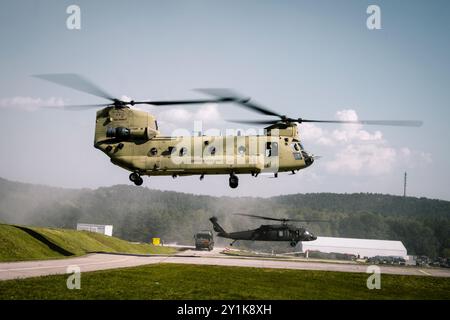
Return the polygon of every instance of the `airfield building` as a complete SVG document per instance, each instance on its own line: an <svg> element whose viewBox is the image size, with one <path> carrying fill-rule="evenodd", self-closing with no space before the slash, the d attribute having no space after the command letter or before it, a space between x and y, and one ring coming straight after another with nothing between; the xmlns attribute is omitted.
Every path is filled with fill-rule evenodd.
<svg viewBox="0 0 450 320"><path fill-rule="evenodd" d="M113 225L102 225L94 224L78 223L77 226L77 230L87 231L94 232L102 234L109 236L112 236L113 230Z"/></svg>
<svg viewBox="0 0 450 320"><path fill-rule="evenodd" d="M401 257L407 260L408 258L406 249L401 241L366 239L349 238L327 237L317 237L316 241L301 242L298 244L300 251L304 252L311 251L317 251L325 253L334 253L349 254L361 257L362 258L366 257L368 258L378 256L392 256Z"/></svg>

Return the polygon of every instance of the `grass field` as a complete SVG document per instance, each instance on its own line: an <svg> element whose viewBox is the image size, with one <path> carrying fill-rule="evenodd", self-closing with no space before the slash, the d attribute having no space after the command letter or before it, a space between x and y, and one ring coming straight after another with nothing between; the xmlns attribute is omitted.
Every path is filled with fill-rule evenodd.
<svg viewBox="0 0 450 320"><path fill-rule="evenodd" d="M81 290L68 290L66 286L67 275L63 275L4 281L0 281L0 299L450 299L450 278L412 276L382 275L380 290L369 290L366 286L367 274L319 271L311 271L212 266L164 264L94 272L81 274Z"/></svg>
<svg viewBox="0 0 450 320"><path fill-rule="evenodd" d="M177 250L171 248L155 246L148 244L138 244L129 242L115 237L111 237L96 233L64 229L29 227L25 228L28 232L11 225L0 224L0 261L16 261L59 258L83 255L89 252L113 252L143 254L172 253Z"/></svg>

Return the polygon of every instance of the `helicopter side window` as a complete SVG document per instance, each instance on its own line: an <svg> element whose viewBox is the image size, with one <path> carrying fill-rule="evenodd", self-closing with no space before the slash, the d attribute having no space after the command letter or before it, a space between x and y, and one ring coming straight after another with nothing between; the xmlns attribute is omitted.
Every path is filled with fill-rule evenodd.
<svg viewBox="0 0 450 320"><path fill-rule="evenodd" d="M156 148L154 147L152 148L151 148L148 154L150 156L156 156L158 152Z"/></svg>
<svg viewBox="0 0 450 320"><path fill-rule="evenodd" d="M246 151L246 150L245 146L239 146L238 151L239 155L244 155Z"/></svg>
<svg viewBox="0 0 450 320"><path fill-rule="evenodd" d="M277 142L273 142L272 145L272 156L278 156L278 144Z"/></svg>
<svg viewBox="0 0 450 320"><path fill-rule="evenodd" d="M276 142L267 142L266 145L266 155L267 157L278 156L278 143Z"/></svg>
<svg viewBox="0 0 450 320"><path fill-rule="evenodd" d="M167 148L167 153L166 151L164 155L166 156L170 156L170 155L175 153L176 150L177 152L177 148L172 146L171 146Z"/></svg>
<svg viewBox="0 0 450 320"><path fill-rule="evenodd" d="M180 157L181 156L185 156L186 155L188 151L186 147L182 147L179 152Z"/></svg>
<svg viewBox="0 0 450 320"><path fill-rule="evenodd" d="M278 237L282 238L283 236L283 230L279 230L278 233Z"/></svg>
<svg viewBox="0 0 450 320"><path fill-rule="evenodd" d="M210 147L209 148L209 152L213 157L216 153L216 147L212 146Z"/></svg>

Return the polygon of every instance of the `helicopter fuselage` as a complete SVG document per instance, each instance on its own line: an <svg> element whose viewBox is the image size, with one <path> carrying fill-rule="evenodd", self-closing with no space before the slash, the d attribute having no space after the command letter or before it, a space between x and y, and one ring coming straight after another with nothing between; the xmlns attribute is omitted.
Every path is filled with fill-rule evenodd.
<svg viewBox="0 0 450 320"><path fill-rule="evenodd" d="M279 225L261 225L259 228L251 230L234 232L226 233L218 233L217 236L237 240L265 241L287 241L292 242L307 241L311 241L316 240L316 237L306 229L302 227L297 227L293 225L277 224Z"/></svg>
<svg viewBox="0 0 450 320"><path fill-rule="evenodd" d="M167 175L173 176L223 174L248 174L257 175L262 172L269 172L274 173L290 171L294 172L307 167L312 164L314 160L303 148L300 142L296 125L273 126L266 129L266 135L234 136L164 136L160 135L155 117L147 112L128 108L107 107L97 112L94 146L102 151L110 158L111 162L125 169L140 175L156 176Z"/></svg>

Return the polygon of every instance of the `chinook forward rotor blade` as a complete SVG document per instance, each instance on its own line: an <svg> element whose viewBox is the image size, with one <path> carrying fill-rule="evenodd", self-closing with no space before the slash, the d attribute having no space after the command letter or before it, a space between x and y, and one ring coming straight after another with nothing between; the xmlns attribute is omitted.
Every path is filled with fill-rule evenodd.
<svg viewBox="0 0 450 320"><path fill-rule="evenodd" d="M378 125L385 126L421 127L423 123L422 121L414 120L359 120L355 121L347 120L317 120L298 118L291 118L271 110L258 104L251 102L249 98L244 98L244 96L229 89L198 89L198 91L221 98L227 98L243 107L257 112L264 115L277 117L280 119L252 120L229 120L229 121L238 123L260 125L268 125L280 123L323 123L348 124Z"/></svg>
<svg viewBox="0 0 450 320"><path fill-rule="evenodd" d="M275 124L281 122L281 120L228 120L226 121L237 123L255 125L266 125Z"/></svg>
<svg viewBox="0 0 450 320"><path fill-rule="evenodd" d="M227 121L238 123L254 125L267 125L281 123L318 123L324 123L347 124L354 124L373 125L390 126L413 127L419 127L423 125L423 121L411 120L361 120L357 121L335 120L313 120L298 118L300 119L286 118L285 119L263 120L229 120Z"/></svg>
<svg viewBox="0 0 450 320"><path fill-rule="evenodd" d="M419 127L423 125L423 121L413 120L359 120L355 121L347 120L314 120L298 118L299 119L293 119L289 118L286 120L292 120L292 122L304 123L326 123L349 124L356 124L371 125L392 126L415 127Z"/></svg>
<svg viewBox="0 0 450 320"><path fill-rule="evenodd" d="M196 89L197 91L217 97L221 99L228 99L233 102L240 104L242 106L247 108L265 115L272 116L283 117L283 116L267 108L250 101L250 98L242 95L236 92L229 89L219 88L207 88L205 89Z"/></svg>
<svg viewBox="0 0 450 320"><path fill-rule="evenodd" d="M316 220L298 219L279 218L266 217L264 216L255 215L240 213L235 213L235 215L247 216L249 217L261 219L266 220L278 221L283 222L290 222L288 221L297 222L329 222L326 220Z"/></svg>

